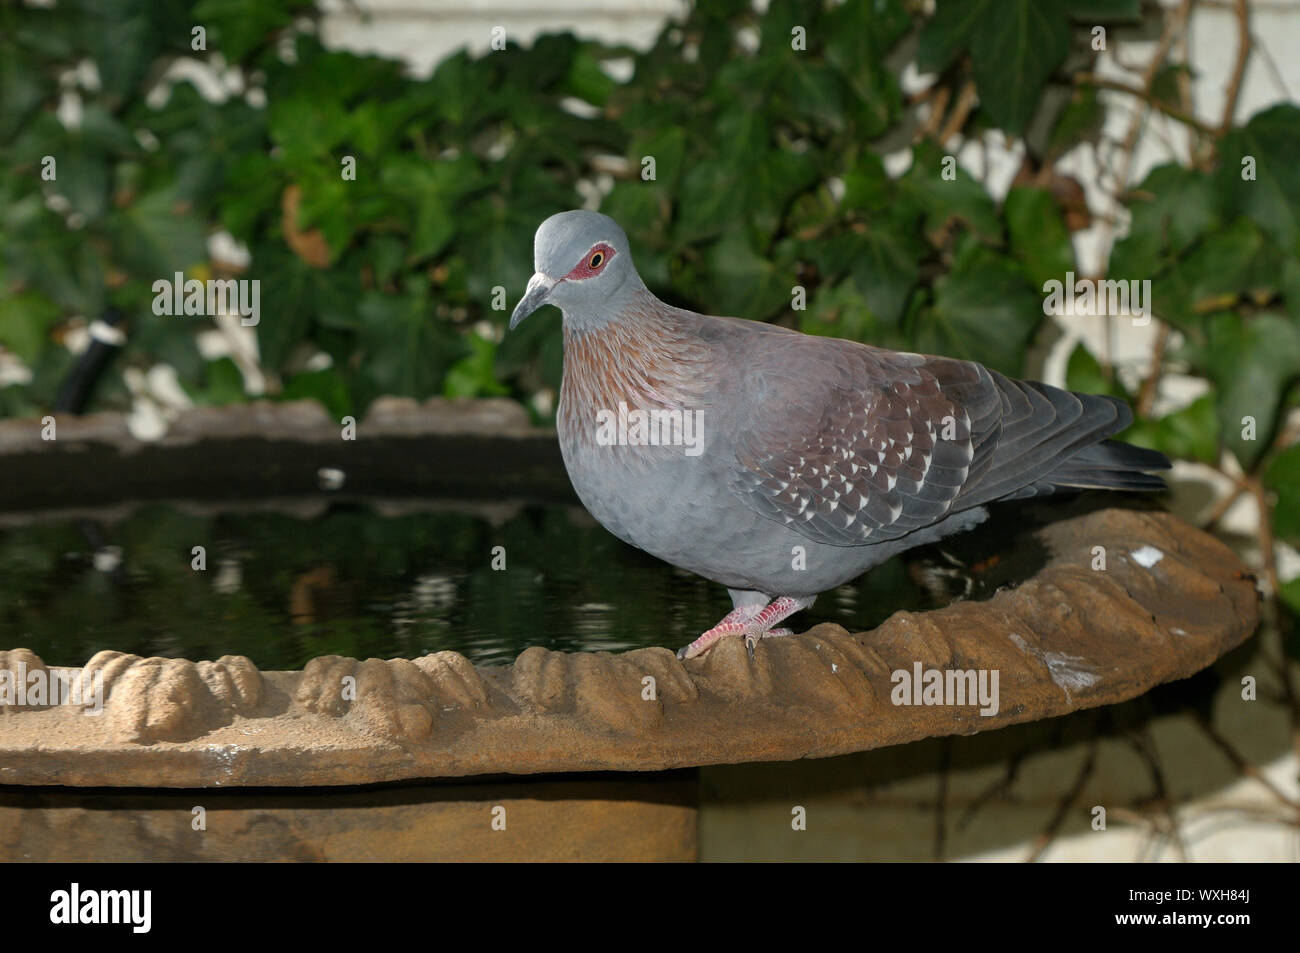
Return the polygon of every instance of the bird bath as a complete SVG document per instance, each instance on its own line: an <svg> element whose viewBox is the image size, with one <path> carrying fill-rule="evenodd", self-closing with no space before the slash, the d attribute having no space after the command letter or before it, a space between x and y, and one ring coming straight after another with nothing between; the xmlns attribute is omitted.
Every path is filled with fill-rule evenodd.
<svg viewBox="0 0 1300 953"><path fill-rule="evenodd" d="M691 858L696 853L694 769L702 765L829 756L946 735L969 734L1124 700L1202 669L1251 634L1258 618L1254 583L1222 544L1164 513L1079 502L1021 511L954 545L976 581L970 598L932 609L901 563L890 563L795 622L801 637L764 640L752 662L737 639L683 664L672 652L727 604L722 589L673 571L615 542L575 507L554 440L510 402L387 401L378 402L349 441L315 404L262 404L190 411L156 444L134 442L119 415L59 418L56 441L42 440L39 421L0 421L0 559L12 600L0 613L0 674L102 689L100 714L38 698L0 705L0 844L5 858L398 858ZM997 673L997 703L927 704L920 689L929 672ZM195 805L211 811L210 836L190 836ZM900 704L899 686L919 675L914 704Z"/></svg>

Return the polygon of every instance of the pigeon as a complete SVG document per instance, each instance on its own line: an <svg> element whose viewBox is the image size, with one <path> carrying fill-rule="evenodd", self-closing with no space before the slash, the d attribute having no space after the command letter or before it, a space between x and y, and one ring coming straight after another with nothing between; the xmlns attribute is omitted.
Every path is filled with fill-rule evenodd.
<svg viewBox="0 0 1300 953"><path fill-rule="evenodd" d="M889 350L853 341L810 335L764 322L700 314L664 303L649 290L636 271L627 236L614 219L595 211L573 210L547 217L535 233L533 275L509 321L510 330L547 303L562 311L563 375L556 424L565 467L582 504L608 531L628 544L728 588L734 609L677 654L685 660L700 655L726 636L742 637L751 657L760 638L791 634L779 624L817 598L897 554L971 528L988 517L988 504L1080 489L1159 490L1165 481L1148 471L1170 467L1161 453L1106 439L1130 425L1131 413L1123 401L1010 378L973 361Z"/></svg>

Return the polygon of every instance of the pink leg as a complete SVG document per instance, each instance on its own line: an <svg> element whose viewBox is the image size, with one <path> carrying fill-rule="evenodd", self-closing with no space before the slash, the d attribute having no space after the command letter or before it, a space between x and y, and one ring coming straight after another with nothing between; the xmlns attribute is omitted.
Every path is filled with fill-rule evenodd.
<svg viewBox="0 0 1300 953"><path fill-rule="evenodd" d="M763 610L763 606L752 604L735 608L723 618L720 622L677 653L679 659L693 658L703 653L720 639L728 635L740 635L744 633L746 623Z"/></svg>
<svg viewBox="0 0 1300 953"><path fill-rule="evenodd" d="M780 597L765 606L754 604L737 607L720 622L677 653L680 659L694 658L704 653L723 637L730 635L742 635L752 659L757 641L766 636L782 636L792 634L789 628L774 628L777 624L793 614L812 605L815 597L798 598Z"/></svg>

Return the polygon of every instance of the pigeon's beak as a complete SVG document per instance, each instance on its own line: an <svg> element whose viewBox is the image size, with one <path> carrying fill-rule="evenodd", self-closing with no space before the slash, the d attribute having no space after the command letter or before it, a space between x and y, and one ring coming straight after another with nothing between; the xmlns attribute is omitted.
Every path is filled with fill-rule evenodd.
<svg viewBox="0 0 1300 953"><path fill-rule="evenodd" d="M547 302L548 296L558 281L539 272L534 274L529 281L524 295L514 310L509 323L509 329L513 330L526 318Z"/></svg>

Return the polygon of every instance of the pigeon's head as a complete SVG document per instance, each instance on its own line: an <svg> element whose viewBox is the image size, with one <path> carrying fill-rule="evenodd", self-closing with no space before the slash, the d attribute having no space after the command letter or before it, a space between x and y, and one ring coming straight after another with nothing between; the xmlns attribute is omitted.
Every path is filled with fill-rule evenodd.
<svg viewBox="0 0 1300 953"><path fill-rule="evenodd" d="M631 257L626 233L611 217L592 211L576 210L556 214L543 221L536 232L534 244L534 272L525 293L513 313L509 325L512 329L544 304L556 304L567 316L580 320L598 320L617 311L617 299L620 293L640 285Z"/></svg>

